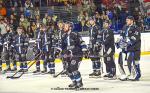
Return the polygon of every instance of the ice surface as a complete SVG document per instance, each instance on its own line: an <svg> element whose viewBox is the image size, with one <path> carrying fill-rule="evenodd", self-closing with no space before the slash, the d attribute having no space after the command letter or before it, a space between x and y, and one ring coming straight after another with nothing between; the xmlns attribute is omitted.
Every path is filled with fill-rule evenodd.
<svg viewBox="0 0 150 93"><path fill-rule="evenodd" d="M10 73L4 74L0 74L0 93L150 93L150 55L148 56L142 56L140 63L141 63L142 77L140 81L129 81L111 80L105 80L101 78L90 78L89 79L88 74L92 72L92 68L91 61L89 60L84 60L81 64L79 69L82 75L84 86L84 90L78 90L80 91L72 90L52 90L55 88L67 88L67 87L71 82L71 80L67 77L60 77L54 78L50 75L34 75L31 73L23 75L20 79L16 79L14 80L10 79L6 79L6 76L11 74ZM56 66L56 73L60 72L62 69L62 65L61 63L57 63ZM34 65L30 70L30 72L31 72L36 69ZM99 90L92 90L93 88L97 88ZM117 75L119 75L119 72L117 68ZM116 67L117 65L117 58L116 60ZM89 89L91 90L88 90Z"/></svg>

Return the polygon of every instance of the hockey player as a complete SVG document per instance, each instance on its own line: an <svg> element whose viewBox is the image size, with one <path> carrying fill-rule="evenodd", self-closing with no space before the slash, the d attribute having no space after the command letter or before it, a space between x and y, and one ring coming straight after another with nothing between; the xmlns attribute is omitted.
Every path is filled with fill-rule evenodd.
<svg viewBox="0 0 150 93"><path fill-rule="evenodd" d="M43 33L41 25L36 29L35 38L36 38L35 42L34 51L36 57L39 53L43 52L42 51L42 41ZM35 73L40 73L41 72L40 65L40 58L39 58L36 63L36 70L32 72Z"/></svg>
<svg viewBox="0 0 150 93"><path fill-rule="evenodd" d="M36 47L35 45L36 50L35 48L36 55L40 53L41 51L42 53L42 59L44 62L43 66L44 70L42 71L41 71L44 75L44 73L47 74L45 73L53 74L55 73L55 69L54 58L54 49L52 49L52 33L54 32L49 31L43 23L40 28L40 29L37 30L36 35ZM36 73L40 72L40 60L39 59L36 63L36 71L32 72L34 73ZM48 65L49 71L48 73L47 67Z"/></svg>
<svg viewBox="0 0 150 93"><path fill-rule="evenodd" d="M99 54L99 49L98 49L95 47L96 45L97 36L99 31L100 30L98 26L96 25L95 20L92 16L89 20L90 27L89 28L89 38L90 36L89 47L90 54L91 58L90 56L91 62L92 60L93 72L90 74L88 75L91 77L95 76L94 77L96 76L97 77L101 76L100 66L101 68L100 57L98 56Z"/></svg>
<svg viewBox="0 0 150 93"><path fill-rule="evenodd" d="M10 53L10 59L13 65L13 69L12 67L11 71L16 71L17 70L17 66L15 60L15 53L13 47L11 46L10 47L9 53L10 51L9 55ZM12 45L14 40L14 36L16 35L16 31L15 30L14 32L12 27L10 27L10 31L11 39L11 44Z"/></svg>
<svg viewBox="0 0 150 93"><path fill-rule="evenodd" d="M32 72L35 73L39 73L40 71L44 74L45 73L46 75L47 71L47 63L49 63L48 67L49 66L50 67L51 66L50 62L49 62L51 57L50 56L51 39L51 36L49 32L46 30L48 30L44 24L41 24L39 29L36 30L36 45L34 49L35 49L35 55L38 55L41 51L42 53L41 59L43 60L43 63L44 61L43 68L45 70L41 71L40 68L40 58L36 63L36 71ZM54 74L54 69L53 72ZM51 72L52 74L52 71Z"/></svg>
<svg viewBox="0 0 150 93"><path fill-rule="evenodd" d="M14 48L15 54L15 65L17 61L18 62L19 60L20 64L20 72L27 72L27 67L26 56L28 45L27 37L26 36L23 32L24 31L22 27L18 27L17 30L17 34L14 39L12 46Z"/></svg>
<svg viewBox="0 0 150 93"><path fill-rule="evenodd" d="M48 74L55 74L55 61L54 63L55 59L55 48L56 46L55 45L56 41L55 43L54 32L54 25L52 24L49 29L48 29L44 31L44 35L43 40L44 40L43 43L44 47L43 45L43 52L45 56L45 60L44 61L48 63L48 70L49 68Z"/></svg>
<svg viewBox="0 0 150 93"><path fill-rule="evenodd" d="M6 27L7 33L3 35L2 44L3 44L3 48L1 49L3 49L2 54L3 58L6 63L6 68L3 73L8 72L6 71L11 71L10 62L11 64L10 60L11 62L12 53L12 49L11 45L13 41L13 34L12 29L8 26Z"/></svg>
<svg viewBox="0 0 150 93"><path fill-rule="evenodd" d="M58 21L57 26L58 28L56 32L55 33L55 39L57 43L56 46L60 47L61 46L61 42L62 36L64 32L63 33L63 28L64 22L62 21Z"/></svg>
<svg viewBox="0 0 150 93"><path fill-rule="evenodd" d="M36 29L35 38L36 38L35 43L34 49L35 55L36 56L40 53L42 52L42 48L43 44L42 40L44 33L43 29L44 30L45 29L44 25L43 27L41 23L40 26ZM36 70L32 72L35 73L40 73L41 72L40 63L40 58L39 58L36 63ZM43 58L42 57L42 59L43 59Z"/></svg>
<svg viewBox="0 0 150 93"><path fill-rule="evenodd" d="M62 42L61 42L62 40L62 36L64 32L63 30L64 22L61 20L57 22L57 27L58 27L56 32L55 33L55 37L56 47L59 48L63 47L62 46ZM58 51L57 49L54 51L58 52L58 54L57 54L56 58L60 57L58 56L61 55L59 52L61 52L61 50L59 49ZM63 63L63 68L65 71L65 62L61 62ZM65 72L61 74L63 75L67 74L65 73ZM61 56L60 58L62 58Z"/></svg>
<svg viewBox="0 0 150 93"><path fill-rule="evenodd" d="M116 74L116 66L114 60L115 47L114 40L114 34L112 30L110 28L110 22L111 21L107 20L105 21L104 21L103 25L103 29L99 34L97 38L97 44L101 44L102 49L101 47L103 53L102 55L104 58L104 62L106 66L106 70L107 74L103 76L109 78L109 79L113 78Z"/></svg>
<svg viewBox="0 0 150 93"><path fill-rule="evenodd" d="M140 66L139 63L140 59L141 43L141 37L139 29L135 23L134 22L134 17L132 16L128 16L126 19L126 24L120 34L120 39L117 40L117 44L116 42L118 48L121 48L122 51L119 54L119 69L121 73L120 81L121 80L139 80L141 76ZM126 65L127 71L125 68ZM133 75L132 72L135 72Z"/></svg>
<svg viewBox="0 0 150 93"><path fill-rule="evenodd" d="M83 50L84 51L88 50L86 48L86 46L82 40L79 34L77 33L72 32L73 28L73 23L69 22L66 22L64 25L64 33L62 37L62 48L63 62L65 62L65 66L66 70L67 73L69 78L71 79L73 83L68 86L70 87L79 88L83 86L81 75L79 71L78 70L79 66L78 65L80 64L78 64L82 59Z"/></svg>

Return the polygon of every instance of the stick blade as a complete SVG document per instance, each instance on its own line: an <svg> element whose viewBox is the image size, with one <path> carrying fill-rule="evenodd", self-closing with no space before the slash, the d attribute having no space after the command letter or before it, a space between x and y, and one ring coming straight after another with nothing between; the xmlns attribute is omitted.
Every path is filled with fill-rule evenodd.
<svg viewBox="0 0 150 93"><path fill-rule="evenodd" d="M53 75L53 78L55 78L59 75Z"/></svg>
<svg viewBox="0 0 150 93"><path fill-rule="evenodd" d="M11 77L11 79L19 79L21 77Z"/></svg>
<svg viewBox="0 0 150 93"><path fill-rule="evenodd" d="M5 78L10 79L17 79L21 77L8 76Z"/></svg>
<svg viewBox="0 0 150 93"><path fill-rule="evenodd" d="M6 77L7 79L12 78L12 76L8 76Z"/></svg>

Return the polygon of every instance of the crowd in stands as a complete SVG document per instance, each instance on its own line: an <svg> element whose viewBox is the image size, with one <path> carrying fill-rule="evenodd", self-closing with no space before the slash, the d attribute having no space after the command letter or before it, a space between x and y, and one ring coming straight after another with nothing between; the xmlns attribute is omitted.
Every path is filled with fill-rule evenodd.
<svg viewBox="0 0 150 93"><path fill-rule="evenodd" d="M149 30L150 28L150 17L149 17L141 12L139 7L134 7L133 12L129 9L128 2L114 3L116 2L110 3L112 2L101 2L97 5L96 6L97 2L93 2L96 0L69 0L69 2L66 1L68 0L42 0L42 3L41 0L0 0L0 26L1 34L8 32L6 31L11 29L15 32L18 26L22 26L24 29L26 34L31 38L33 39L36 28L39 27L40 23L42 23L48 26L53 29L57 29L57 25L56 25L58 21L63 20L56 15L54 13L52 10L47 10L47 13L44 14L44 16L41 16L40 9L43 7L51 5L59 5L64 5L68 8L69 7L76 6L78 9L78 16L76 16L75 29L75 30L80 31L87 31L88 26L88 19L92 16L96 17L95 18L96 23L102 28L103 26L103 21L106 20L110 20L112 24L111 28L116 32L116 33L120 31L125 24L125 20L128 15L133 15L136 21L136 23L141 29L141 31ZM112 4L114 5L109 5L108 3ZM104 1L109 1L107 0L101 0ZM128 0L123 0L126 1ZM60 2L55 2L58 1Z"/></svg>
<svg viewBox="0 0 150 93"><path fill-rule="evenodd" d="M111 28L116 32L120 31L125 24L126 22L125 20L127 16L131 15L134 16L135 20L135 22L140 28L142 32L146 30L150 29L149 27L150 25L150 17L141 11L140 8L139 4L137 2L137 5L132 5L136 3L135 2L126 2L128 1L130 0L102 0L100 1L113 1L111 2L101 2L101 5L98 4L95 10L91 14L86 10L81 11L78 17L78 21L79 21L82 27L83 30L86 26L87 21L88 23L88 17L93 16L94 16L96 20L95 20L98 25L102 28L103 22L105 20L109 20L113 23L112 24ZM125 2L122 1L127 1ZM88 0L84 0L86 1ZM133 1L131 0L129 1ZM115 1L117 2L114 2Z"/></svg>

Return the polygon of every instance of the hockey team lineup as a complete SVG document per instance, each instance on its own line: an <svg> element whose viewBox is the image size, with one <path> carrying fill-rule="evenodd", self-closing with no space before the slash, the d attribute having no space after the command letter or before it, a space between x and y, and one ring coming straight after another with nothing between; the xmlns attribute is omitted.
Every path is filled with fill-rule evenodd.
<svg viewBox="0 0 150 93"><path fill-rule="evenodd" d="M14 34L11 30L0 38L1 54L0 66L1 74L13 73L5 78L11 79L15 79L19 78L24 77L24 74L28 74L30 68L35 66L35 71L32 72L34 76L41 74L45 75L49 74L53 76L53 78L57 78L59 76L65 76L69 77L72 83L68 85L69 88L73 88L78 89L84 87L82 76L79 69L82 62L82 58L90 59L92 63L91 69L94 71L91 74L89 71L89 78L103 78L107 80L114 80L118 79L121 81L139 81L141 76L140 63L139 64L140 59L141 47L141 36L140 32L138 28L134 23L134 17L129 15L126 19L126 24L120 33L120 37L115 42L113 31L109 27L111 23L107 20L104 21L103 29L100 29L96 24L93 17L89 18L90 27L89 28L89 44L87 45L82 39L80 34L72 31L73 29L73 23L68 21L66 22L61 21L57 23L58 27L58 31L55 35L51 29L46 27L44 24L40 24L39 28L36 31L36 38L34 43L31 48L32 52L29 57L30 61L27 62L27 57L26 57L29 44L29 39L23 33L23 28L18 26L17 31L17 35L14 36ZM115 51L115 47L120 50L119 55L118 62L120 74L119 78L116 76ZM58 73L55 72L55 59L59 59L58 58L62 60L62 70ZM6 69L2 68L2 63L6 63ZM21 63L20 64L20 68L17 67L17 62ZM43 60L43 63L41 64L40 60ZM43 70L41 70L41 65L43 66ZM107 71L104 74L104 68ZM10 42L11 39L14 42ZM12 63L12 66L9 65ZM105 64L105 68L103 67Z"/></svg>

